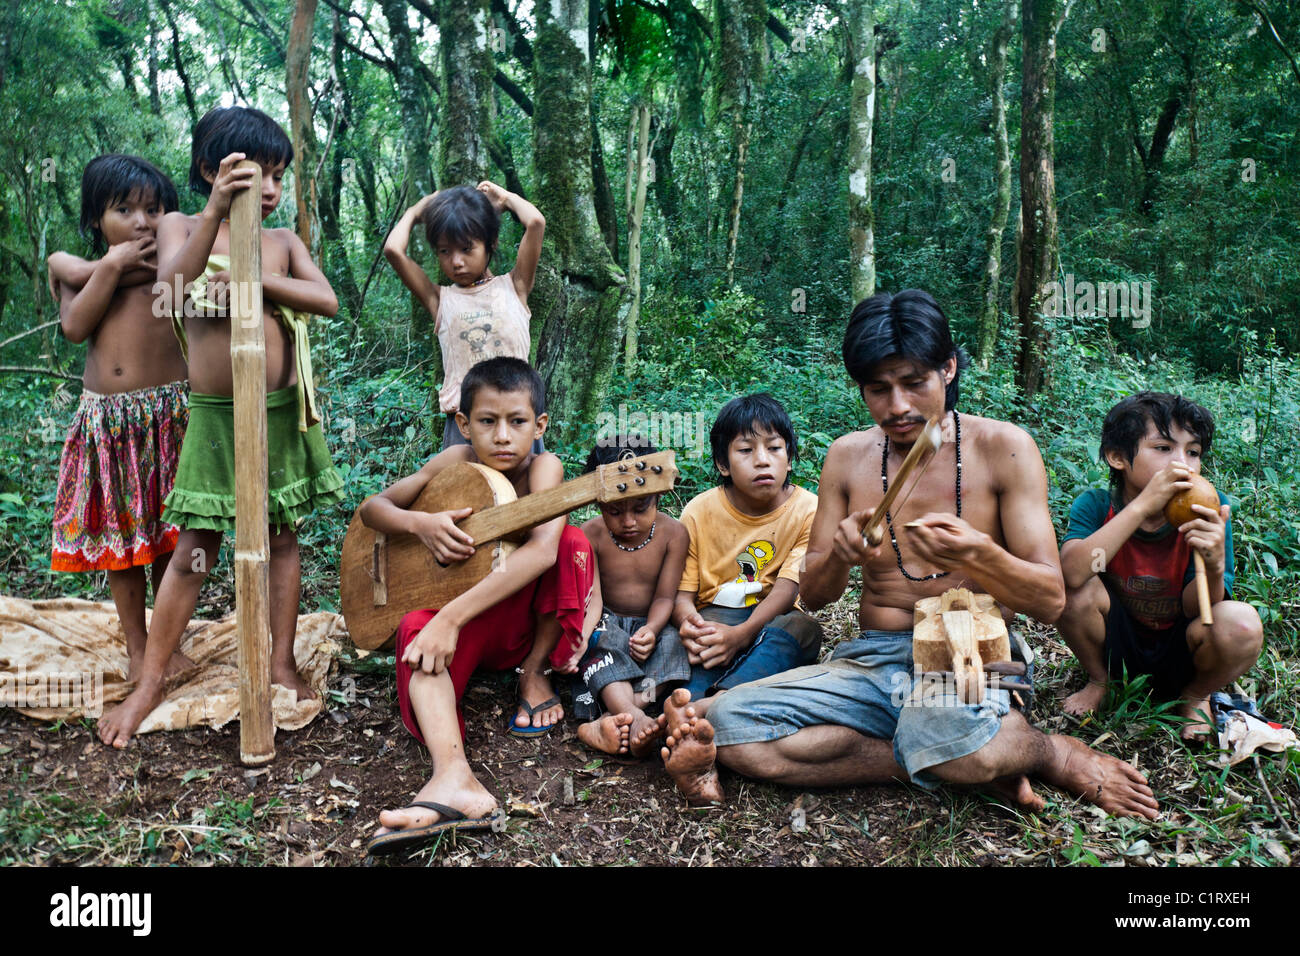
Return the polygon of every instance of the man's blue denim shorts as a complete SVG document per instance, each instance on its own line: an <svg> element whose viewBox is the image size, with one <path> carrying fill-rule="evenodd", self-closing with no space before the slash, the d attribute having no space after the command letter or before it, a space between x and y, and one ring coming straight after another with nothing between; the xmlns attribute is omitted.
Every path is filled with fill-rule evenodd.
<svg viewBox="0 0 1300 956"><path fill-rule="evenodd" d="M826 662L800 667L731 689L715 701L706 714L715 731L715 743L720 746L771 741L788 736L808 726L844 725L867 737L893 741L894 758L916 784L931 788L940 782L926 769L974 753L993 740L1011 706L1007 690L986 689L982 704L963 704L953 686L913 680L912 633L868 630L858 638L841 643Z"/></svg>

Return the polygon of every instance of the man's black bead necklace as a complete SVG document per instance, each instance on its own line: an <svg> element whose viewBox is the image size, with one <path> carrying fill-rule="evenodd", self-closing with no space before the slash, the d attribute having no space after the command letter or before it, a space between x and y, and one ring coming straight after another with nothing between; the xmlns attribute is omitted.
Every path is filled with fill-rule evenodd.
<svg viewBox="0 0 1300 956"><path fill-rule="evenodd" d="M904 568L900 550L897 541L891 515L887 510L885 515L892 547L896 556L898 568L907 580L921 582L937 579L950 575L950 571L936 572L920 577L913 576ZM961 433L958 413L954 410L953 415L955 434L956 479L955 484L956 506L956 516L960 519L962 512L961 478L962 472L961 443ZM882 488L884 493L888 493L887 463L890 447L890 438L886 434L882 458Z"/></svg>

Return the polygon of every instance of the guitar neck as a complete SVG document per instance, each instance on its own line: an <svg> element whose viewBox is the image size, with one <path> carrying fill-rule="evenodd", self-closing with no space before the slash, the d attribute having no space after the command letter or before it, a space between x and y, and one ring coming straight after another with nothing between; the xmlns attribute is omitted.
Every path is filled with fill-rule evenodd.
<svg viewBox="0 0 1300 956"><path fill-rule="evenodd" d="M554 488L528 494L512 502L494 506L473 514L457 525L470 536L477 543L495 540L546 522L596 500L599 494L600 482L598 473L593 472L564 483Z"/></svg>

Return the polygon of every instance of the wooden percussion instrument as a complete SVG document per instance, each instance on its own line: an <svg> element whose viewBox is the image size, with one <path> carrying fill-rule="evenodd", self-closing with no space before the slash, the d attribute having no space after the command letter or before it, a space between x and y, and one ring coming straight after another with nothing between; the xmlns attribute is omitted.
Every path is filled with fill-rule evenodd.
<svg viewBox="0 0 1300 956"><path fill-rule="evenodd" d="M1210 482L1198 474L1190 474L1188 479L1194 486L1187 491L1174 495L1166 505L1164 511L1166 520L1176 528L1188 522L1203 517L1192 510L1192 505L1201 505L1217 512L1220 506L1218 494ZM1198 551L1193 550L1194 571L1201 622L1207 626L1213 624L1213 620L1207 575L1203 557Z"/></svg>
<svg viewBox="0 0 1300 956"><path fill-rule="evenodd" d="M471 507L474 512L457 523L474 541L474 555L444 567L416 535L389 535L365 527L358 507L346 534L340 556L340 589L343 614L355 646L372 650L388 642L404 614L420 608L441 608L491 573L502 569L508 556L526 537L529 529L594 501L604 503L671 491L677 474L674 451L665 451L608 464L562 485L517 498L511 482L501 473L483 465L464 462L446 468L428 483L409 510L433 513Z"/></svg>
<svg viewBox="0 0 1300 956"><path fill-rule="evenodd" d="M984 593L974 593L964 587L946 590L941 596L923 598L916 603L914 611L913 652L914 667L917 672L950 672L954 674L958 694L965 703L978 704L984 699L985 671L988 665L1011 660L1009 632L993 597Z"/></svg>

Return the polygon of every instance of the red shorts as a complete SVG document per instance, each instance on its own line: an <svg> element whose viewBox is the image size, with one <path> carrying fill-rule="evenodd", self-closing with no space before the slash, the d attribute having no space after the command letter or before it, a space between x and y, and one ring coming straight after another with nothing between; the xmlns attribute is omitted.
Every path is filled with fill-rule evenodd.
<svg viewBox="0 0 1300 956"><path fill-rule="evenodd" d="M481 668L503 670L517 667L532 649L535 618L553 613L560 623L562 635L549 659L552 665L570 658L583 639L582 628L595 580L595 561L589 542L578 528L566 524L560 541L556 563L538 578L462 626L448 672L453 684L462 739L466 732L460 703L471 675ZM396 634L396 669L399 706L404 725L421 743L425 742L414 716L409 689L413 669L402 660L407 647L438 610L418 610L403 616Z"/></svg>

